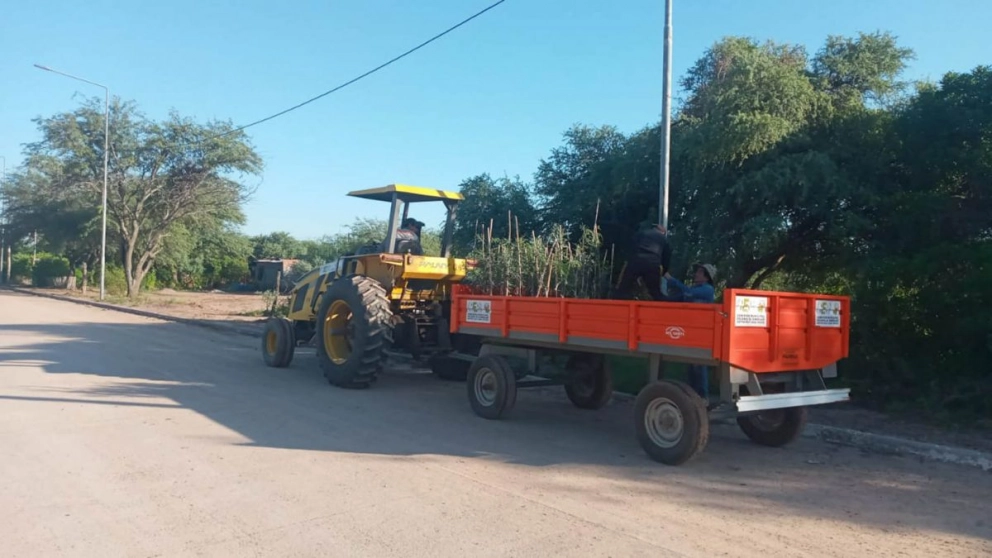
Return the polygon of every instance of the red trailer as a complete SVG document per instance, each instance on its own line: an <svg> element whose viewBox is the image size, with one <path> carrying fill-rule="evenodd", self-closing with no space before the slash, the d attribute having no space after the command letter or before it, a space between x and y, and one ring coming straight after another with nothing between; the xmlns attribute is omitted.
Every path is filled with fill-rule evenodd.
<svg viewBox="0 0 992 558"><path fill-rule="evenodd" d="M477 336L483 343L468 372L467 389L471 407L481 418L498 419L515 404L517 388L548 383L527 379L541 374L542 357L555 354L567 357L565 389L570 400L579 408L600 408L608 402L613 389L607 354L639 356L649 359L649 382L637 396L635 405L637 438L645 452L656 461L672 465L684 463L706 447L711 419L735 418L746 435L757 443L780 447L798 437L806 423L806 406L848 401L849 389L827 389L823 379L837 376L837 362L849 354L850 300L846 297L763 291L726 290L722 304L680 303L476 295L463 285L453 292L450 331L454 334ZM710 406L685 383L665 379L665 362L681 362L714 366L719 378L719 400Z"/></svg>

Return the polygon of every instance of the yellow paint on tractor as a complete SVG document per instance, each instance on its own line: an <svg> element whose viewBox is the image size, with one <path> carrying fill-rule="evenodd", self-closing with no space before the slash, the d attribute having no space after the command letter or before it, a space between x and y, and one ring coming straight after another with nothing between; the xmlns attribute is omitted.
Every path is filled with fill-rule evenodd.
<svg viewBox="0 0 992 558"><path fill-rule="evenodd" d="M378 201L390 201L394 193L402 196L405 201L414 202L445 200L453 200L460 201L464 200L463 194L431 188L399 184L391 184L383 187L349 192L349 196Z"/></svg>
<svg viewBox="0 0 992 558"><path fill-rule="evenodd" d="M460 281L466 276L467 270L466 260L462 259L406 255L401 275L401 279L433 279L437 280Z"/></svg>
<svg viewBox="0 0 992 558"><path fill-rule="evenodd" d="M345 362L351 354L351 347L348 330L351 318L351 310L346 302L339 300L333 303L327 315L323 329L324 335L324 344L332 361L338 364Z"/></svg>
<svg viewBox="0 0 992 558"><path fill-rule="evenodd" d="M270 355L275 355L278 349L278 340L277 335L275 331L270 331L266 337L266 352Z"/></svg>

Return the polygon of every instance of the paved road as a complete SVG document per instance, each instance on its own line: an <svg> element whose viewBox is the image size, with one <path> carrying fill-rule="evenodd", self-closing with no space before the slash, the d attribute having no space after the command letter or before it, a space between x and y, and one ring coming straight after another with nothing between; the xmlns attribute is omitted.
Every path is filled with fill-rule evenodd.
<svg viewBox="0 0 992 558"><path fill-rule="evenodd" d="M439 382L429 375L395 372L383 376L373 390L338 390L324 383L312 354L301 354L287 370L265 368L253 340L0 290L0 556L430 556L619 556L975 556L992 554L992 475L971 469L866 454L807 440L780 451L751 445L733 427L718 427L705 454L685 467L671 468L649 462L633 440L630 404L619 403L599 412L579 412L556 394L523 392L512 420L495 422L478 419L469 410L462 385Z"/></svg>

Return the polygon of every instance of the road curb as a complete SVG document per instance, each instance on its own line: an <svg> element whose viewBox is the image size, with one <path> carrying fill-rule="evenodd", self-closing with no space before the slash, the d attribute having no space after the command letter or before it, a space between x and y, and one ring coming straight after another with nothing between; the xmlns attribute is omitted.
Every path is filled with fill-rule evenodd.
<svg viewBox="0 0 992 558"><path fill-rule="evenodd" d="M185 318L101 302L54 294L34 291L21 288L6 286L6 290L28 295L68 302L145 317L186 324L215 330L227 333L232 333L254 337L259 335L260 329L256 327L238 326L190 318Z"/></svg>
<svg viewBox="0 0 992 558"><path fill-rule="evenodd" d="M977 468L987 472L992 470L992 454L975 450L916 441L897 437L837 427L814 424L807 424L803 436L883 454L909 456L917 457L929 461L941 462Z"/></svg>
<svg viewBox="0 0 992 558"><path fill-rule="evenodd" d="M904 438L820 424L808 423L803 433L803 437L821 440L830 443L847 446L879 454L917 457L929 461L946 463L976 468L986 471L992 471L992 454L980 451L963 448L916 441ZM636 396L620 392L614 392L614 399L622 401L634 401Z"/></svg>

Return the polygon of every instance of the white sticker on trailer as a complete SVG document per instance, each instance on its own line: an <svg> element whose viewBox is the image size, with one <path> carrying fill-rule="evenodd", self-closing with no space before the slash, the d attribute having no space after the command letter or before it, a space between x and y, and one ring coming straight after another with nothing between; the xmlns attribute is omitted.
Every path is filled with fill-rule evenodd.
<svg viewBox="0 0 992 558"><path fill-rule="evenodd" d="M834 300L815 300L815 323L816 327L841 328L841 302Z"/></svg>
<svg viewBox="0 0 992 558"><path fill-rule="evenodd" d="M466 303L466 322L477 323L483 323L487 324L491 323L491 301L483 300L468 300Z"/></svg>
<svg viewBox="0 0 992 558"><path fill-rule="evenodd" d="M742 296L736 297L735 318L734 326L738 327L767 327L768 323L768 297Z"/></svg>

